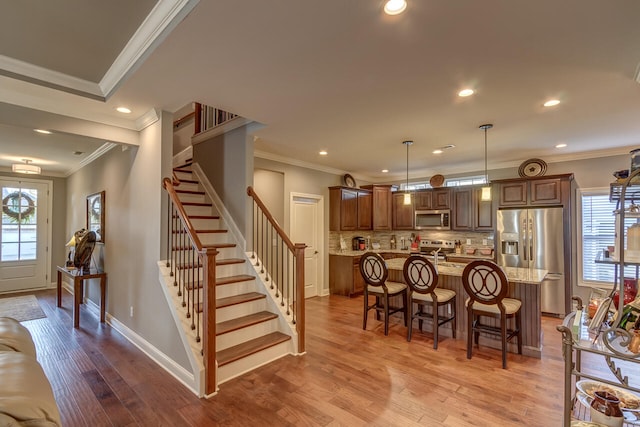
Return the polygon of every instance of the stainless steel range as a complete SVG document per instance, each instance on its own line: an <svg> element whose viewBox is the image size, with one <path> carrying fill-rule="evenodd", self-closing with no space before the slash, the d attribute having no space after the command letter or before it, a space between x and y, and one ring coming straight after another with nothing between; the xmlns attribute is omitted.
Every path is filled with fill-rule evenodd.
<svg viewBox="0 0 640 427"><path fill-rule="evenodd" d="M444 261L446 254L454 253L455 249L455 245L454 241L448 240L441 240L421 239L419 249L421 254L429 256L437 255L438 260Z"/></svg>

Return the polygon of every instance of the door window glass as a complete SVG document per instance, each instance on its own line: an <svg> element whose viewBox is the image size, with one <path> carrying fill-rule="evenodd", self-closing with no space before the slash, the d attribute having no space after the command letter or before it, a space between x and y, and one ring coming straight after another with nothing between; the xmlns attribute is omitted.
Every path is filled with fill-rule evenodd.
<svg viewBox="0 0 640 427"><path fill-rule="evenodd" d="M36 189L32 189L17 187L2 187L2 220L0 236L0 261L11 261L34 260L37 254L37 224L38 194Z"/></svg>

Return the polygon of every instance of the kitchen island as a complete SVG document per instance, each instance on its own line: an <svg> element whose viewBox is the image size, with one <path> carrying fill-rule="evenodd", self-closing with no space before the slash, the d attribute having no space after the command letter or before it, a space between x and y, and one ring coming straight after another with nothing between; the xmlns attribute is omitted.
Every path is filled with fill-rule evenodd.
<svg viewBox="0 0 640 427"><path fill-rule="evenodd" d="M546 270L529 269L510 267L505 267L505 271L509 282L509 297L518 299L522 301L522 332L523 354L530 357L541 358L542 347L541 300L540 285L547 273ZM466 339L467 317L465 302L467 296L462 283L462 273L466 264L449 262L440 262L437 267L439 278L439 287L456 291L456 308L457 316L456 337L460 339ZM400 258L386 260L390 281L404 282L402 271L405 259ZM501 345L500 340L490 335L481 335L480 346L485 346L500 349ZM442 326L440 332L441 336L452 336L450 323ZM516 341L508 342L508 351L517 353ZM482 318L487 324L498 325L497 320L493 319Z"/></svg>

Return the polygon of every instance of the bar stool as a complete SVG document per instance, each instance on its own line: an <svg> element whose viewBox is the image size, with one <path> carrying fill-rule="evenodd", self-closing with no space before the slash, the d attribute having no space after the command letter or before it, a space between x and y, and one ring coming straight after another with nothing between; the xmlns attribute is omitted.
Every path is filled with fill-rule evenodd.
<svg viewBox="0 0 640 427"><path fill-rule="evenodd" d="M502 368L506 369L507 362L506 358L507 342L513 338L517 337L518 354L522 354L521 321L521 300L506 297L509 289L507 276L502 268L492 261L482 260L477 260L469 263L464 269L462 275L462 282L468 297L465 303L468 312L467 341L467 358L471 360L472 350L472 333L475 337L475 345L479 346L478 341L481 332L500 336L502 349ZM479 323L481 316L496 318L499 322L498 326ZM507 318L515 318L515 327L508 329Z"/></svg>
<svg viewBox="0 0 640 427"><path fill-rule="evenodd" d="M413 320L418 319L421 332L424 319L431 319L434 342L433 348L437 349L439 327L448 322L452 322L452 337L456 338L456 295L455 291L438 287L438 274L432 263L422 256L412 255L406 259L403 268L404 279L409 288L409 304L408 311L409 322L407 330L407 341L411 341ZM449 306L450 316L441 316L438 311L440 306ZM418 311L413 313L413 303L417 305ZM424 311L425 306L431 306L431 312Z"/></svg>
<svg viewBox="0 0 640 427"><path fill-rule="evenodd" d="M401 311L403 312L405 327L407 324L407 286L402 283L387 281L388 271L385 261L381 256L373 252L368 252L361 256L359 267L365 282L364 291L364 308L363 329L366 329L368 311L372 309L376 309L376 317L379 319L381 313L384 314L384 334L388 336L389 320L389 315ZM403 299L403 307L390 307L389 297L401 295ZM369 305L369 294L375 295L376 299L374 304Z"/></svg>

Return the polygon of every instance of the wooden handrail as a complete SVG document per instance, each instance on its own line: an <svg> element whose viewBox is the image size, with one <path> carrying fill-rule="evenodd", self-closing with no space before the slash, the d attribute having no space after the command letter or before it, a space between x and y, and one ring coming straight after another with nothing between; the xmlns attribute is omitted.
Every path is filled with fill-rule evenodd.
<svg viewBox="0 0 640 427"><path fill-rule="evenodd" d="M270 212L255 192L252 186L247 187L247 194L252 197L263 213L268 220L277 232L279 236L283 239L283 241L291 251L295 253L296 245L292 243L288 236L280 226L277 221Z"/></svg>
<svg viewBox="0 0 640 427"><path fill-rule="evenodd" d="M275 231L284 244L292 255L294 260L293 271L294 269L294 294L291 303L293 304L294 316L293 321L295 324L298 337L298 353L304 353L306 348L305 341L305 306L304 293L305 289L304 268L304 255L306 247L305 243L293 243L255 192L252 186L247 187L247 194L251 197L261 213ZM265 261L262 259L262 268L265 268ZM284 288L279 290L284 293ZM254 240L253 245L257 244Z"/></svg>
<svg viewBox="0 0 640 427"><path fill-rule="evenodd" d="M163 178L163 186L168 193L172 201L175 206L182 221L188 231L188 235L193 245L199 253L202 253L203 246L189 218L180 202L171 179L167 178Z"/></svg>

